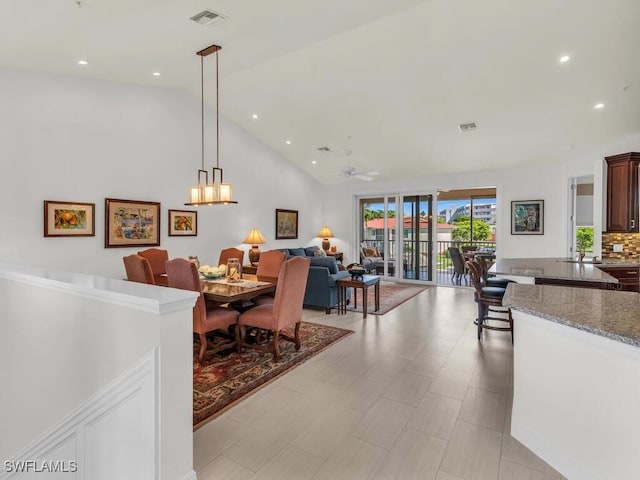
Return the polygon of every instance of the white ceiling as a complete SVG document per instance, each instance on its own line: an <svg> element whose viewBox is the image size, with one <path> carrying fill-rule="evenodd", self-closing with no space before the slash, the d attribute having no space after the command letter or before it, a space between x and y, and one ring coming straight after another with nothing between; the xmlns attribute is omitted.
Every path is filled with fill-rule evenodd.
<svg viewBox="0 0 640 480"><path fill-rule="evenodd" d="M349 164L363 171L380 171L379 179L496 168L538 162L559 162L640 131L640 2L636 0L325 0L318 2L299 0L82 0L79 7L74 0L0 0L0 66L188 89L199 95L199 59L194 52L212 44L220 44L221 112L320 181L331 184L345 180L337 175L347 164L345 149L353 150ZM229 18L206 27L188 19L207 7ZM456 124L476 120L479 130L462 134ZM572 57L565 65L557 61L564 53ZM213 57L206 58L205 66L213 72ZM317 151L320 145L332 148L330 154ZM602 110L592 108L598 101L606 104ZM90 61L85 67L76 63L80 58Z"/></svg>

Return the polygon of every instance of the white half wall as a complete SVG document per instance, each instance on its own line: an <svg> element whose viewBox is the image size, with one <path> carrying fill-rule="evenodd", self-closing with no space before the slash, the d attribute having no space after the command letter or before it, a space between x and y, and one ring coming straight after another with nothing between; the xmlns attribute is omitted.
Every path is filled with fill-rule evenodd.
<svg viewBox="0 0 640 480"><path fill-rule="evenodd" d="M0 235L0 262L19 263L120 278L124 276L122 257L137 252L140 248L104 248L104 197L161 202L161 247L169 250L170 257L198 256L202 263L216 264L220 249L233 246L248 250L250 246L241 244L251 228L259 228L267 241L262 250L292 246L305 246L322 242L315 236L322 224L323 186L222 116L220 127L220 161L225 180L233 184L234 198L239 205L198 208L198 237L168 237L167 232L167 209L193 209L185 206L189 186L195 183L200 161L200 101L187 92L166 88L155 88L77 77L69 77L0 68L0 201L5 207ZM86 202L96 203L96 237L43 238L43 200ZM299 239L275 241L275 208L299 210ZM215 111L208 111L205 167L210 170L215 164Z"/></svg>
<svg viewBox="0 0 640 480"><path fill-rule="evenodd" d="M192 356L193 352L192 309L197 294L191 292L84 275L0 264L0 386L0 460L10 460L20 453L33 453L36 445L50 436L51 429L63 422L63 426L73 424L73 418L62 421L107 385L120 377L150 352L157 350L158 367L153 396L158 414L154 430L159 434L159 440L148 430L149 422L139 425L138 433L151 435L150 441L158 444L159 480L180 478L192 471ZM96 432L100 442L111 443L109 451L116 452L124 444L107 425L86 424L87 432ZM118 418L130 418L145 396L139 396L134 404L108 409ZM112 461L136 460L125 455ZM78 441L85 445L92 440L86 436ZM96 459L96 452L103 449L89 449Z"/></svg>

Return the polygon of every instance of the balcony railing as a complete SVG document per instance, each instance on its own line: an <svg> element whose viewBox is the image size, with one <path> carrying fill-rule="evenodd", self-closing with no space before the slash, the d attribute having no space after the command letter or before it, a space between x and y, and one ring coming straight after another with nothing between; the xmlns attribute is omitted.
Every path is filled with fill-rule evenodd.
<svg viewBox="0 0 640 480"><path fill-rule="evenodd" d="M404 270L403 278L428 280L434 278L434 275L429 275L429 271L431 260L431 242L422 240L418 242L419 256L415 250L415 241L411 240L403 240L401 257L406 268ZM448 251L448 247L456 247L462 252L466 250L479 250L495 251L496 247L496 241L436 241L437 268L437 278L448 278L454 273L453 264ZM384 240L365 240L366 245L370 247L377 247L381 253L384 251ZM391 239L388 243L390 252L396 252L396 241ZM395 259L396 255L391 255L391 258Z"/></svg>

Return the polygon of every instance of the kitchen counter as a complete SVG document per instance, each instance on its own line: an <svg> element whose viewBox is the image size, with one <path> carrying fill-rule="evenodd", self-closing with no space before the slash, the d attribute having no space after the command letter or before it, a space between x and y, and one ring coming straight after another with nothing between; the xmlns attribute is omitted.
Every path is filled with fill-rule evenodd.
<svg viewBox="0 0 640 480"><path fill-rule="evenodd" d="M500 259L490 268L489 273L509 277L526 277L532 279L553 279L574 282L591 282L607 284L617 284L618 280L612 276L600 270L598 266L639 266L639 261L608 259L596 264L590 262L580 263L564 258L509 258ZM527 283L534 283L532 280Z"/></svg>
<svg viewBox="0 0 640 480"><path fill-rule="evenodd" d="M503 301L504 306L548 320L634 346L640 347L640 321L637 316L640 311L640 297L637 293L607 290L575 288L549 285L532 285L512 283L508 285Z"/></svg>
<svg viewBox="0 0 640 480"><path fill-rule="evenodd" d="M512 311L514 326L514 384L510 434L567 478L585 480L637 480L640 469L640 432L637 427L640 423L640 320L640 297L638 293L599 289L513 283L508 285L503 301ZM513 259L506 263L514 268L543 269L535 272L516 272L520 275L550 275L555 278L592 281L607 278L592 265L563 264L555 259L528 260L524 263ZM505 271L505 262L496 270Z"/></svg>

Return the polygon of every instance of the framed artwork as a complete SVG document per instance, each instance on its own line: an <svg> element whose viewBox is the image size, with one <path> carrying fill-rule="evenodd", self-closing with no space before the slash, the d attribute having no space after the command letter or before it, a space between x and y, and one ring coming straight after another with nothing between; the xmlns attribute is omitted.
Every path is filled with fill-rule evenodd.
<svg viewBox="0 0 640 480"><path fill-rule="evenodd" d="M44 237L94 236L95 236L95 203L90 203L52 201L44 200Z"/></svg>
<svg viewBox="0 0 640 480"><path fill-rule="evenodd" d="M168 227L169 229L168 236L197 236L197 211L173 210L168 210Z"/></svg>
<svg viewBox="0 0 640 480"><path fill-rule="evenodd" d="M544 235L544 200L527 200L525 201L511 201L511 235Z"/></svg>
<svg viewBox="0 0 640 480"><path fill-rule="evenodd" d="M105 248L120 247L160 246L160 203L106 198L105 203Z"/></svg>
<svg viewBox="0 0 640 480"><path fill-rule="evenodd" d="M275 239L298 239L298 211L294 210L276 209Z"/></svg>

